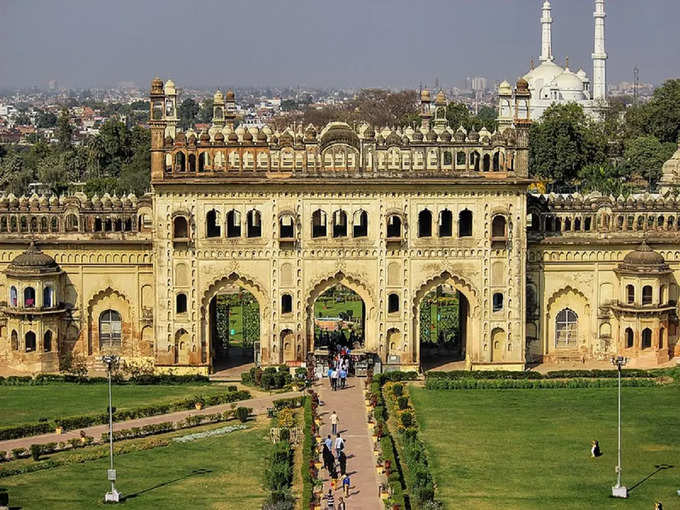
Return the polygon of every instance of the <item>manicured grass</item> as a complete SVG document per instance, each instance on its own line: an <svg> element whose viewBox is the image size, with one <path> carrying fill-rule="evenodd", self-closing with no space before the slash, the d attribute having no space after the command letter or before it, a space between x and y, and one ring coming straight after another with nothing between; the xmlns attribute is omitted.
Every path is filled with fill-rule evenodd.
<svg viewBox="0 0 680 510"><path fill-rule="evenodd" d="M106 412L108 404L108 390L106 384L51 383L37 386L0 386L0 399L2 411L0 415L0 426L7 426L17 424L35 422L41 418L54 419L63 417ZM205 384L185 385L113 385L113 405L118 409L122 409L169 402L198 394L212 395L227 392L227 385Z"/></svg>
<svg viewBox="0 0 680 510"><path fill-rule="evenodd" d="M655 500L661 500L667 509L678 499L680 456L678 413L680 406L680 388L675 385L659 388L623 388L623 483L632 489L628 501L609 498L615 477L617 439L616 418L616 390L609 389L429 391L411 386L412 396L437 485L437 496L450 509L511 509L524 510L553 508L563 510L600 509L653 509ZM590 459L590 442L593 438L599 440L604 455L597 459ZM660 471L643 481L662 464L675 466Z"/></svg>
<svg viewBox="0 0 680 510"><path fill-rule="evenodd" d="M362 303L360 300L354 301L343 301L337 302L334 300L324 300L318 299L314 305L314 309L315 317L339 317L340 312L345 312L352 311L352 318L361 318L362 314Z"/></svg>
<svg viewBox="0 0 680 510"><path fill-rule="evenodd" d="M126 497L125 508L132 509L199 508L248 510L260 508L265 496L262 486L262 473L265 465L264 458L267 450L266 431L263 424L254 428L185 443L172 443L168 446L118 456L115 461L118 474L117 489ZM108 457L83 464L78 464L2 479L0 485L8 489L11 507L20 507L26 510L44 508L55 510L86 510L103 507L103 496L110 487L106 480Z"/></svg>

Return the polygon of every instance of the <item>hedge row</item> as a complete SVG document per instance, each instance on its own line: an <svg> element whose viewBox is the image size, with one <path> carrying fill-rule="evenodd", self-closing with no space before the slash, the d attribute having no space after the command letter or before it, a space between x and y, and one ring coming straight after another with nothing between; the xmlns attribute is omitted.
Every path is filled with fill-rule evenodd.
<svg viewBox="0 0 680 510"><path fill-rule="evenodd" d="M273 400L273 406L276 411L278 411L284 408L295 408L302 407L308 397L302 396L298 397L295 397Z"/></svg>
<svg viewBox="0 0 680 510"><path fill-rule="evenodd" d="M247 372L241 373L241 380L243 384L260 387L262 389L266 390L281 389L294 383L294 382L302 386L307 386L307 369L300 367L296 368L294 379L290 372L290 368L286 365L282 365L277 367L266 367L264 370L259 367L253 367Z"/></svg>
<svg viewBox="0 0 680 510"><path fill-rule="evenodd" d="M543 374L532 371L467 371L461 370L445 372L443 371L430 371L426 373L426 380L435 379L469 379L492 380L498 379L509 380L529 380L584 378L617 378L618 374L617 370L614 369L610 370L566 370L554 371ZM658 371L653 371L633 369L626 369L622 371L622 378L653 378L663 374Z"/></svg>
<svg viewBox="0 0 680 510"><path fill-rule="evenodd" d="M375 422L375 428L377 436L380 442L381 450L384 460L389 461L391 466L389 475L387 480L392 492L390 504L403 509L407 508L406 501L406 497L404 491L406 486L401 469L397 452L386 422L387 418L385 403L381 389L383 382L386 378L381 376L388 374L380 374L372 377L369 400L374 404L373 415ZM402 372L391 372L390 374L405 374ZM390 377L399 377L394 375Z"/></svg>
<svg viewBox="0 0 680 510"><path fill-rule="evenodd" d="M427 458L425 444L418 438L418 426L415 420L415 415L407 393L402 384L396 383L383 386L383 391L390 393L387 399L389 412L394 416L397 422L398 431L397 438L398 448L405 467L404 474L407 488L409 492L411 509L423 509L429 505L436 505L434 498L435 494L434 481Z"/></svg>
<svg viewBox="0 0 680 510"><path fill-rule="evenodd" d="M459 390L482 389L549 389L572 388L609 388L616 387L619 382L615 379L569 379L563 380L537 379L497 379L493 380L475 379L459 379L427 378L425 388L429 390ZM656 386L657 382L652 379L625 379L621 381L622 386L629 387L647 387Z"/></svg>
<svg viewBox="0 0 680 510"><path fill-rule="evenodd" d="M16 376L0 377L0 385L11 386L42 385L57 383L98 384L109 382L106 377L86 377L71 375L63 375L41 374L34 377L30 376ZM163 374L159 375L141 375L135 376L125 379L120 376L112 376L112 383L119 385L174 385L183 384L210 383L209 377L202 375L182 375Z"/></svg>
<svg viewBox="0 0 680 510"><path fill-rule="evenodd" d="M102 446L91 451L58 459L50 459L35 463L26 463L16 467L8 467L0 470L0 478L4 478L62 466L83 463L107 457L109 454L108 446ZM114 454L117 455L146 450L168 445L170 440L154 438L138 443L127 443L120 445L114 446Z"/></svg>
<svg viewBox="0 0 680 510"><path fill-rule="evenodd" d="M312 429L313 418L311 397L305 397L304 402L304 409L303 413L304 423L304 431L301 472L303 484L302 493L302 498L303 510L308 510L313 497L313 485L312 468L317 456L316 451L314 436Z"/></svg>
<svg viewBox="0 0 680 510"><path fill-rule="evenodd" d="M165 414L194 408L196 402L207 406L211 406L249 399L252 395L247 391L231 391L218 395L198 395L180 400L167 404L161 404L116 411L113 414L114 421L121 421ZM103 414L76 416L56 419L51 422L45 422L0 428L0 440L14 439L52 432L59 426L66 430L80 429L96 425L108 423L109 417L108 412Z"/></svg>
<svg viewBox="0 0 680 510"><path fill-rule="evenodd" d="M293 510L295 501L291 494L291 488L293 480L294 448L288 440L282 440L274 444L267 458L267 465L264 472L264 484L265 488L269 494L262 508L267 510L271 509L282 510Z"/></svg>

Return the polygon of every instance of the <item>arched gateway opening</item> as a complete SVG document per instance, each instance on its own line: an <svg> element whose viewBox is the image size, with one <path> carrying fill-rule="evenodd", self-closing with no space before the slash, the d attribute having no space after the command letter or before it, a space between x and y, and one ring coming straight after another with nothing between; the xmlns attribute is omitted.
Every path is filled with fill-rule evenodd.
<svg viewBox="0 0 680 510"><path fill-rule="evenodd" d="M208 352L201 361L210 364L215 371L253 362L260 350L261 330L261 308L258 299L248 286L242 284L240 279L234 277L222 280L213 286L206 297L205 319L206 331L204 343L209 344L202 346L202 352Z"/></svg>
<svg viewBox="0 0 680 510"><path fill-rule="evenodd" d="M475 298L475 292L462 281L446 273L429 281L417 292L414 304L414 330L417 331L416 350L419 354L421 369L426 370L447 365L446 370L465 369L473 356L471 340L475 334L471 316L473 312L469 298Z"/></svg>
<svg viewBox="0 0 680 510"><path fill-rule="evenodd" d="M335 284L318 296L314 303L314 348L327 348L332 353L343 347L347 347L353 350L363 347L365 339L365 304L362 299L357 293L341 284Z"/></svg>

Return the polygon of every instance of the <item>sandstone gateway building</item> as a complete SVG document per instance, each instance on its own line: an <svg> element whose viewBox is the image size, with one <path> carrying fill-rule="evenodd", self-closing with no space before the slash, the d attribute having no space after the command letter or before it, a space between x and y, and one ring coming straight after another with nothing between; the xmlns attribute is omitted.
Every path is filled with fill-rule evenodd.
<svg viewBox="0 0 680 510"><path fill-rule="evenodd" d="M530 361L569 359L602 359L618 352L651 366L680 353L677 326L678 277L680 273L680 200L675 192L680 180L680 149L664 167L662 193L612 197L598 195L536 195L528 193L528 132L531 95L526 80L520 79L513 91L513 122L494 134L447 127L445 95L421 95L421 126L397 129L333 122L318 131L311 125L280 130L234 127L234 93L215 94L212 128L200 133L177 130L177 96L173 82L154 79L151 87L152 193L145 196L0 196L0 362L11 369L35 372L58 370L59 356L72 352L86 357L94 368L102 352L117 351L128 360L180 372L210 372L215 358L215 298L224 293L247 290L260 305L258 355L263 364L297 363L314 349L314 302L329 288L339 283L359 295L364 312L363 349L395 367L419 367L422 330L418 310L426 294L442 285L457 291L460 301L461 357L471 369L522 369Z"/></svg>

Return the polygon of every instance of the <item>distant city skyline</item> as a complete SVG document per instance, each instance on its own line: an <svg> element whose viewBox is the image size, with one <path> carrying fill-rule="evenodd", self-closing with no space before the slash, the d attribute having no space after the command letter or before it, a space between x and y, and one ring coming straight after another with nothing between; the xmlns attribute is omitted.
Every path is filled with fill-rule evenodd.
<svg viewBox="0 0 680 510"><path fill-rule="evenodd" d="M416 88L422 83L433 87L436 79L442 87L461 86L467 77L487 77L490 85L497 80L513 81L529 70L530 60L540 54L540 0L486 0L474 2L459 0L433 0L424 5L403 0L346 0L342 5L324 0L303 0L253 3L244 0L191 2L172 0L145 2L122 0L112 3L72 0L65 2L4 0L0 5L0 43L6 49L0 56L0 89L37 86L48 89L50 80L65 88L110 87L125 80L145 87L153 76L172 78L179 87L222 86L294 86L352 88L371 87ZM680 75L680 45L672 22L680 17L680 3L675 0L609 0L606 5L607 21L608 82L632 81L633 67L640 68L640 81L657 83ZM567 56L571 67L592 73L593 0L553 0L553 49L556 61L563 65Z"/></svg>

